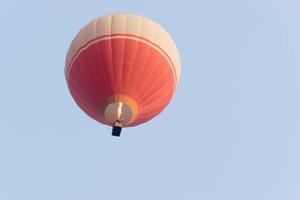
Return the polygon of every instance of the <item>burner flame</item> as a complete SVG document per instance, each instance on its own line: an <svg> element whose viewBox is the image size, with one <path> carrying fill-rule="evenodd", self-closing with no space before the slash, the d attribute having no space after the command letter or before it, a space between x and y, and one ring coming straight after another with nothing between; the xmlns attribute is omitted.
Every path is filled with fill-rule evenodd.
<svg viewBox="0 0 300 200"><path fill-rule="evenodd" d="M117 118L120 119L122 114L122 110L123 104L122 102L119 102L117 112Z"/></svg>

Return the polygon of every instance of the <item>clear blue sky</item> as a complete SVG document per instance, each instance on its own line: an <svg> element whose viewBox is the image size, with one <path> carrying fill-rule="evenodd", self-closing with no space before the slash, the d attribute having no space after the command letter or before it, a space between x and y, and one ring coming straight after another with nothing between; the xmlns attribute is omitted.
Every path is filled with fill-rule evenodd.
<svg viewBox="0 0 300 200"><path fill-rule="evenodd" d="M242 0L180 1L168 0L135 1L131 0L107 1L26 1L0 0L0 92L0 200L118 200L254 200L300 200L300 0ZM110 137L110 128L97 123L88 117L76 106L67 89L64 77L64 60L69 44L79 29L95 17L109 13L121 11L131 12L147 16L165 27L175 40L181 53L182 65L181 84L172 102L161 115L148 123L134 128L125 129L121 138Z"/></svg>

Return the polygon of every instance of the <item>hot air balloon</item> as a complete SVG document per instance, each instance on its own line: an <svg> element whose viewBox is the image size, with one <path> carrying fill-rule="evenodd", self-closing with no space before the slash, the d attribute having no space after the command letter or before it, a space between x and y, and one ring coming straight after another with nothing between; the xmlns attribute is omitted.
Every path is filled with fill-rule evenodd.
<svg viewBox="0 0 300 200"><path fill-rule="evenodd" d="M113 127L112 135L119 136L123 127L135 126L148 121L160 113L165 108L172 98L178 85L180 74L180 59L178 51L174 42L168 33L158 24L144 17L134 14L118 13L102 16L92 21L80 30L72 42L67 54L65 64L65 75L67 84L70 92L73 98L80 108L89 116L99 122Z"/></svg>

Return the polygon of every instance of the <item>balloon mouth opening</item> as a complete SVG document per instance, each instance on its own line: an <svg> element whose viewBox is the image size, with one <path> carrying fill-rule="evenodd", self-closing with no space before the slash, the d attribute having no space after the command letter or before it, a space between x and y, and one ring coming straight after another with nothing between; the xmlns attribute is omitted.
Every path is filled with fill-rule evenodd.
<svg viewBox="0 0 300 200"><path fill-rule="evenodd" d="M127 125L133 121L135 117L136 113L136 107L135 100L133 104L132 101L134 100L128 101L128 97L126 98L119 96L118 97L110 98L107 103L104 110L104 116L108 124L112 126L123 127Z"/></svg>

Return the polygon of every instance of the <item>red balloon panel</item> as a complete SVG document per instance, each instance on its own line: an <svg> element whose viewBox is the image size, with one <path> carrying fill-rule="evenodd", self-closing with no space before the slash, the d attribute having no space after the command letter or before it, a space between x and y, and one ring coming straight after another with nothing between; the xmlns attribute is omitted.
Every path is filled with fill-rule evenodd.
<svg viewBox="0 0 300 200"><path fill-rule="evenodd" d="M110 125L105 119L103 115L103 107L108 97L116 95L125 95L135 100L137 105L137 109L136 118L127 126L133 126L147 121L161 112L169 102L174 92L176 81L172 69L172 65L170 65L165 55L152 45L137 39L119 38L108 38L104 39L102 38L91 42L83 47L74 57L70 65L67 70L67 80L70 91L73 97L82 110L86 112L91 117L102 123Z"/></svg>

